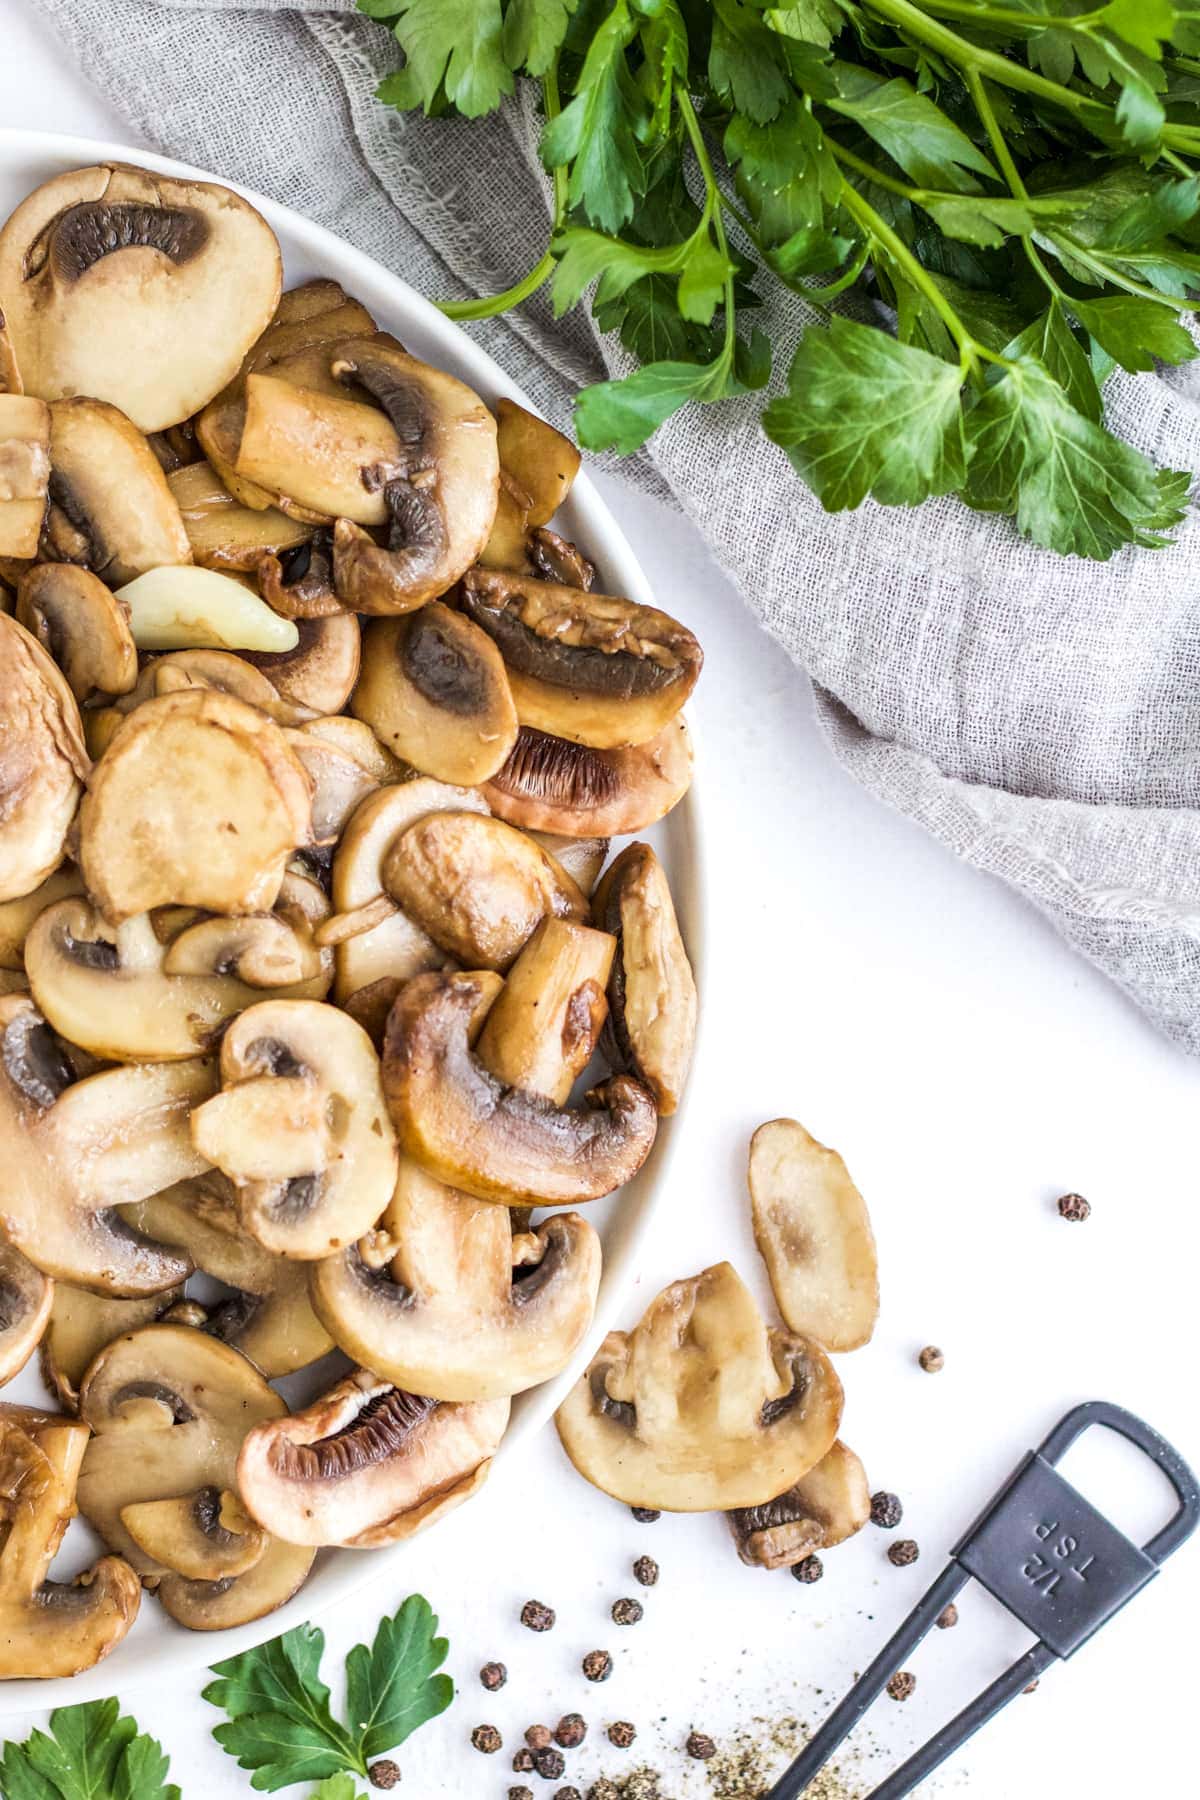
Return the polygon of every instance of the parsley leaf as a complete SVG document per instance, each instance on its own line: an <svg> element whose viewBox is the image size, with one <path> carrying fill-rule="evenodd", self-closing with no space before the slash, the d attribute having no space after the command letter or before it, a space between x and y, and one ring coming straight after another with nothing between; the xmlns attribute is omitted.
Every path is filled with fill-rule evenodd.
<svg viewBox="0 0 1200 1800"><path fill-rule="evenodd" d="M762 19L762 14L737 0L713 0L713 16L708 72L713 91L739 113L758 123L767 123L777 115L789 94L789 82L779 59L778 46Z"/></svg>
<svg viewBox="0 0 1200 1800"><path fill-rule="evenodd" d="M327 1777L312 1793L308 1800L363 1800L356 1783L350 1775L343 1773Z"/></svg>
<svg viewBox="0 0 1200 1800"><path fill-rule="evenodd" d="M155 1739L139 1732L136 1721L122 1714L115 1698L58 1709L51 1714L49 1735L35 1729L23 1743L5 1742L0 1760L0 1787L7 1800L180 1800L180 1788L165 1781L170 1762Z"/></svg>
<svg viewBox="0 0 1200 1800"><path fill-rule="evenodd" d="M581 391L575 402L575 421L580 443L593 450L614 449L623 454L636 450L674 413L690 401L706 402L726 397L729 391L729 364L722 355L709 364L669 361L649 364L623 379L601 382Z"/></svg>
<svg viewBox="0 0 1200 1800"><path fill-rule="evenodd" d="M1057 298L1053 298L1045 313L1035 320L1006 347L1005 354L1010 357L1029 357L1039 362L1063 390L1072 406L1093 423L1100 423L1103 411L1099 385L1089 357L1072 330Z"/></svg>
<svg viewBox="0 0 1200 1800"><path fill-rule="evenodd" d="M415 91L426 111L432 110L442 90L465 117L477 117L494 109L502 96L513 92L512 74L501 50L501 0L389 0L390 11L398 15L392 28L407 60L400 79L409 91Z"/></svg>
<svg viewBox="0 0 1200 1800"><path fill-rule="evenodd" d="M1178 321L1174 311L1165 304L1128 294L1118 294L1087 301L1072 298L1067 304L1079 322L1113 359L1123 367L1134 372L1152 370L1157 359L1172 365L1188 361L1197 356L1197 347L1191 336Z"/></svg>
<svg viewBox="0 0 1200 1800"><path fill-rule="evenodd" d="M552 66L565 36L570 18L575 9L576 0L509 0L502 31L502 46L505 59L511 69L525 69L532 76L543 77Z"/></svg>
<svg viewBox="0 0 1200 1800"><path fill-rule="evenodd" d="M935 189L945 187L957 192L979 192L975 174L996 176L991 164L966 134L931 100L898 76L886 80L863 68L837 61L833 66L839 96L829 101L831 109L854 121L877 144L919 185Z"/></svg>
<svg viewBox="0 0 1200 1800"><path fill-rule="evenodd" d="M541 156L548 169L570 164L568 195L570 206L581 208L594 225L616 232L633 214L635 198L644 190L644 177L638 153L636 130L641 112L638 94L623 53L637 33L627 0L617 0L592 40L569 105L547 125L542 135Z"/></svg>
<svg viewBox="0 0 1200 1800"><path fill-rule="evenodd" d="M363 1757L370 1759L405 1741L415 1730L447 1709L455 1693L450 1676L435 1673L445 1660L449 1647L446 1639L436 1636L437 1619L423 1596L410 1596L394 1616L381 1619L372 1647L357 1645L347 1656L347 1704L354 1728L360 1737Z"/></svg>

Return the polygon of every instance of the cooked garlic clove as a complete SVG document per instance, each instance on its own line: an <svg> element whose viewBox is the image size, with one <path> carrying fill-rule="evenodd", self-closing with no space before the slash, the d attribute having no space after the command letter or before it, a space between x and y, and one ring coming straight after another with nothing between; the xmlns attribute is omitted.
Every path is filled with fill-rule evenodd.
<svg viewBox="0 0 1200 1800"><path fill-rule="evenodd" d="M248 586L231 576L195 565L152 569L120 589L117 597L129 607L131 631L138 648L145 650L175 650L199 647L266 652L293 650L300 641L296 623L276 615Z"/></svg>

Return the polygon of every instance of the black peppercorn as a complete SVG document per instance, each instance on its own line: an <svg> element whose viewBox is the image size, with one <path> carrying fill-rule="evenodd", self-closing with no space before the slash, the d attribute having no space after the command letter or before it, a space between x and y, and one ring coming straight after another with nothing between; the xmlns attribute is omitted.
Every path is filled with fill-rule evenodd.
<svg viewBox="0 0 1200 1800"><path fill-rule="evenodd" d="M920 1352L918 1358L919 1365L924 1372L931 1373L938 1373L944 1368L945 1360L944 1354L940 1348L932 1345L926 1345Z"/></svg>
<svg viewBox="0 0 1200 1800"><path fill-rule="evenodd" d="M1069 1193L1061 1196L1057 1202L1057 1209L1060 1216L1070 1222L1084 1222L1090 1217L1091 1206L1085 1197L1077 1193Z"/></svg>
<svg viewBox="0 0 1200 1800"><path fill-rule="evenodd" d="M916 1677L909 1671L900 1671L891 1677L886 1686L887 1693L894 1701L906 1701L916 1689Z"/></svg>
<svg viewBox="0 0 1200 1800"><path fill-rule="evenodd" d="M529 1600L522 1608L520 1616L521 1623L529 1629L539 1633L546 1632L552 1629L556 1620L556 1615L553 1609L538 1600Z"/></svg>
<svg viewBox="0 0 1200 1800"><path fill-rule="evenodd" d="M616 1747L624 1749L629 1748L636 1739L636 1727L628 1721L618 1721L610 1725L607 1732L608 1739Z"/></svg>
<svg viewBox="0 0 1200 1800"><path fill-rule="evenodd" d="M551 1746L534 1751L534 1769L543 1779L556 1779L562 1776L565 1770L565 1760L560 1750Z"/></svg>
<svg viewBox="0 0 1200 1800"><path fill-rule="evenodd" d="M916 1541L909 1539L895 1540L888 1548L887 1553L888 1559L894 1566L901 1567L911 1566L919 1559L919 1547Z"/></svg>
<svg viewBox="0 0 1200 1800"><path fill-rule="evenodd" d="M561 1718L553 1734L556 1742L564 1749L577 1748L585 1739L587 1732L587 1724L583 1717L577 1713L570 1713Z"/></svg>
<svg viewBox="0 0 1200 1800"><path fill-rule="evenodd" d="M871 1496L870 1511L871 1522L882 1529L893 1529L900 1524L903 1514L903 1507L897 1495L884 1491L880 1491Z"/></svg>
<svg viewBox="0 0 1200 1800"><path fill-rule="evenodd" d="M588 1680L594 1682L605 1682L611 1675L613 1666L610 1654L602 1650L593 1650L583 1657L582 1670Z"/></svg>
<svg viewBox="0 0 1200 1800"><path fill-rule="evenodd" d="M655 1586L659 1578L659 1566L655 1560L647 1556L641 1556L633 1563L632 1571L639 1584L646 1587Z"/></svg>
<svg viewBox="0 0 1200 1800"><path fill-rule="evenodd" d="M483 1724L474 1728L471 1733L471 1742L474 1748L484 1754L494 1754L502 1748L502 1735L494 1725Z"/></svg>
<svg viewBox="0 0 1200 1800"><path fill-rule="evenodd" d="M528 1727L525 1731L524 1736L526 1745L533 1751L547 1748L552 1740L552 1734L549 1728L543 1725L537 1724Z"/></svg>
<svg viewBox="0 0 1200 1800"><path fill-rule="evenodd" d="M936 1624L939 1629L948 1629L957 1626L959 1616L957 1607L954 1603L950 1603L937 1618Z"/></svg>
<svg viewBox="0 0 1200 1800"><path fill-rule="evenodd" d="M659 1510L644 1508L636 1506L630 1508L633 1517L640 1523L650 1523L655 1522L662 1516Z"/></svg>
<svg viewBox="0 0 1200 1800"><path fill-rule="evenodd" d="M534 1800L533 1791L526 1786L511 1786L508 1790L508 1800Z"/></svg>
<svg viewBox="0 0 1200 1800"><path fill-rule="evenodd" d="M514 1755L512 1761L513 1771L519 1773L527 1773L532 1771L534 1766L533 1753L528 1747L521 1747Z"/></svg>
<svg viewBox="0 0 1200 1800"><path fill-rule="evenodd" d="M685 1749L688 1756L698 1760L708 1760L716 1755L716 1744L711 1737L703 1733L694 1731L690 1733L686 1741Z"/></svg>
<svg viewBox="0 0 1200 1800"><path fill-rule="evenodd" d="M799 1582L806 1584L811 1584L821 1580L824 1572L823 1564L820 1558L814 1554L810 1554L791 1567L791 1575Z"/></svg>
<svg viewBox="0 0 1200 1800"><path fill-rule="evenodd" d="M479 1678L484 1688L491 1692L497 1691L505 1685L507 1680L507 1668L502 1662L491 1661L484 1665L479 1672Z"/></svg>
<svg viewBox="0 0 1200 1800"><path fill-rule="evenodd" d="M629 1626L640 1622L643 1617L643 1608L640 1602L632 1598L622 1598L615 1602L611 1610L612 1619L618 1626Z"/></svg>
<svg viewBox="0 0 1200 1800"><path fill-rule="evenodd" d="M383 1759L368 1765L368 1779L374 1787L384 1790L395 1788L401 1781L401 1771L399 1766L393 1759Z"/></svg>
<svg viewBox="0 0 1200 1800"><path fill-rule="evenodd" d="M557 1790L552 1800L582 1800L582 1796L577 1788L568 1786Z"/></svg>

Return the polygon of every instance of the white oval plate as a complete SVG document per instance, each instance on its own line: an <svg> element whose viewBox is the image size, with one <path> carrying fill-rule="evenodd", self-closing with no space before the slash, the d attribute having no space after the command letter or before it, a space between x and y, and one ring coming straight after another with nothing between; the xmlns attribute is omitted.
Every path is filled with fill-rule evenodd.
<svg viewBox="0 0 1200 1800"><path fill-rule="evenodd" d="M407 1554L408 1544L377 1552L322 1551L308 1581L293 1601L263 1619L219 1634L192 1633L174 1623L147 1594L130 1636L99 1667L68 1680L0 1682L0 1714L71 1704L222 1660L275 1636L351 1595ZM287 287L318 276L335 278L415 354L459 376L491 403L506 395L530 405L493 359L433 306L382 265L286 207L242 189L273 227L282 246ZM584 1346L559 1378L515 1399L510 1427L499 1454L507 1459L548 1420L613 1320L637 1267L639 1248L654 1206L665 1202L676 1144L686 1126L687 1101L676 1116L663 1122L645 1170L618 1195L587 1209L603 1235L604 1269L595 1321ZM0 129L0 221L38 184L66 170L112 159L141 165L165 174L220 182L221 177L152 154L92 140ZM649 604L656 599L623 534L586 473L581 473L556 523L598 564L600 587ZM703 919L701 899L701 819L695 789L667 820L647 834L665 863L693 963L703 987ZM55 1573L84 1567L97 1552L90 1532L76 1522ZM3 1399L46 1404L35 1359L3 1392ZM487 1507L487 1487L471 1506ZM674 596L665 595L664 609L675 612Z"/></svg>

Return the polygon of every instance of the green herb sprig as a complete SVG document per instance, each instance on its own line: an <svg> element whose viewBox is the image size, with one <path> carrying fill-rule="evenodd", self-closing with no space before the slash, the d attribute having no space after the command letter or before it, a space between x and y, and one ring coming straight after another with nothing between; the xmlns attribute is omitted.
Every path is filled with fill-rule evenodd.
<svg viewBox="0 0 1200 1800"><path fill-rule="evenodd" d="M631 375L587 388L577 397L576 428L586 447L633 452L677 409L763 388L776 350L751 318L762 291L775 281L804 294L824 317L799 336L784 392L763 407L763 427L829 511L857 506L865 497L903 506L952 492L976 510L1008 514L1025 537L1060 552L1105 560L1124 544L1161 547L1184 514L1190 474L1160 468L1105 427L1102 388L1115 366L1136 372L1191 359L1197 347L1181 320L1200 285L1200 8L1163 0L802 0L776 7L759 0L358 0L361 10L392 28L403 58L378 91L387 105L473 119L495 110L523 78L539 82L545 118L540 153L555 182L550 238L525 277L503 294L444 307L457 319L483 318L518 304L549 280L558 314L590 295L594 316L641 364ZM859 301L852 317L830 309L850 289Z"/></svg>
<svg viewBox="0 0 1200 1800"><path fill-rule="evenodd" d="M49 1734L35 1729L24 1742L5 1741L0 1759L0 1791L6 1800L180 1800L180 1788L166 1781L170 1763L158 1742L140 1731L134 1719L121 1714L117 1699L106 1699L58 1709L50 1715Z"/></svg>

